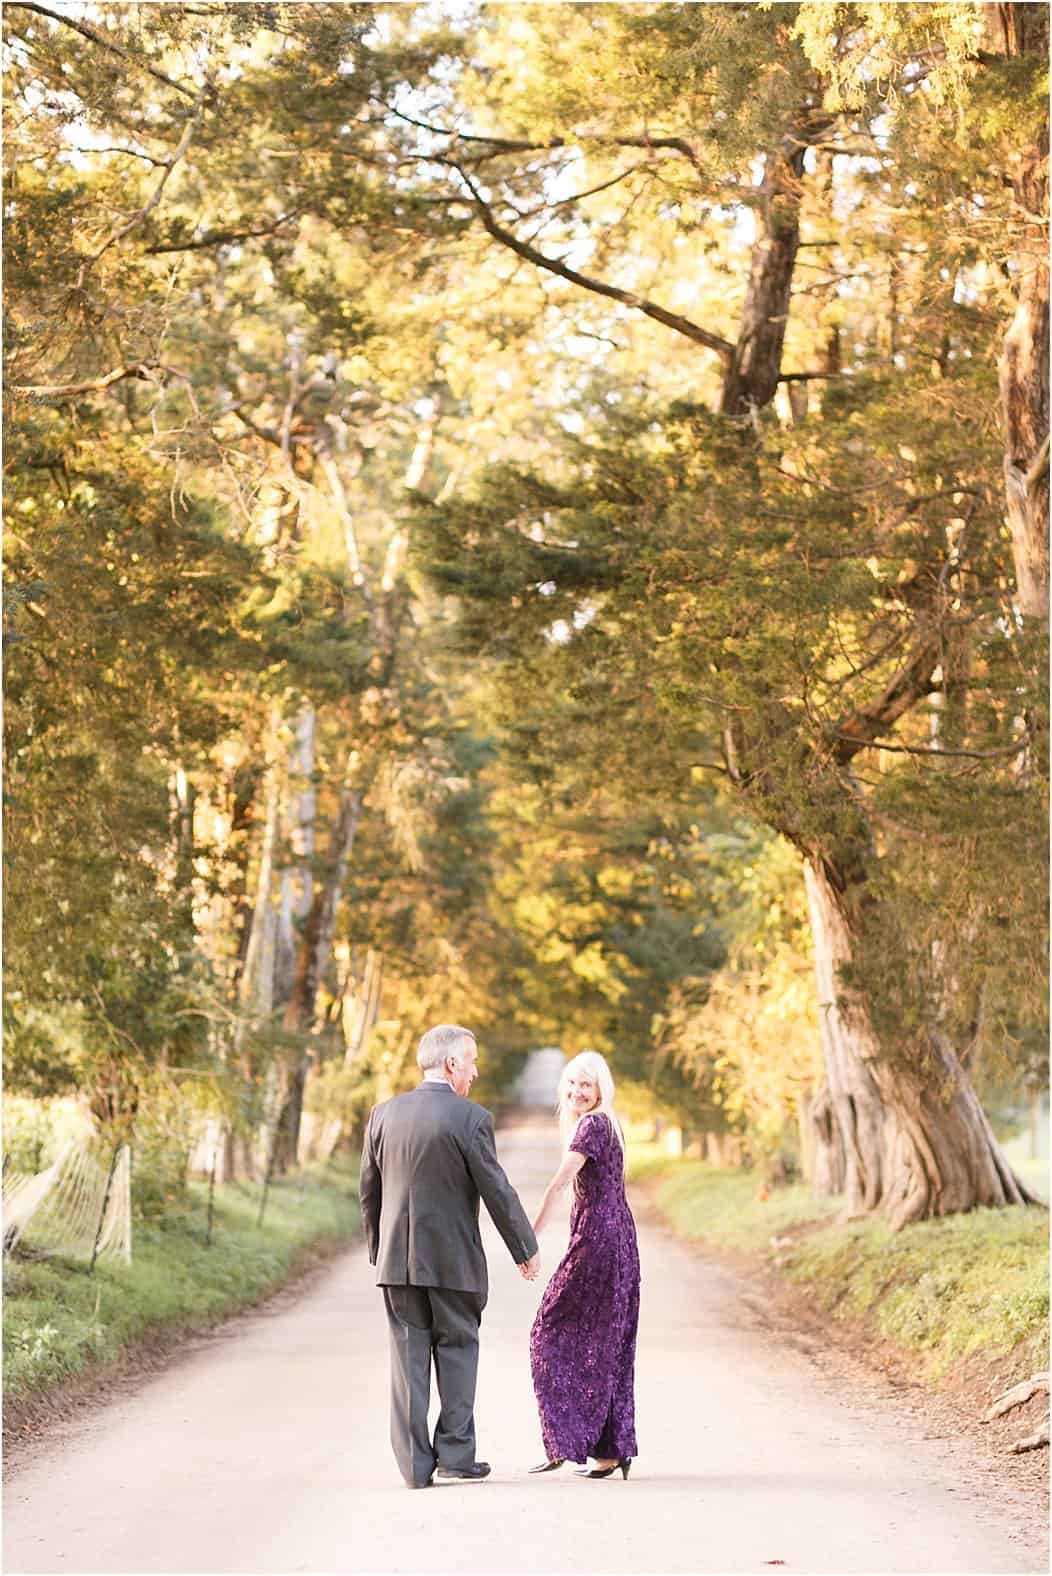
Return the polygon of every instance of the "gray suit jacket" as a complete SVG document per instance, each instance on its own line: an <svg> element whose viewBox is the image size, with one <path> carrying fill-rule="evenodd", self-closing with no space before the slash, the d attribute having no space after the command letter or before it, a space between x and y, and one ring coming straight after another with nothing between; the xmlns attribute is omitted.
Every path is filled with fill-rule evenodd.
<svg viewBox="0 0 1052 1576"><path fill-rule="evenodd" d="M536 1238L522 1206L497 1159L492 1119L486 1109L459 1095L447 1084L431 1081L375 1107L369 1117L361 1161L360 1198L370 1262L376 1266L377 1285L418 1285L488 1294L488 1273L478 1225L480 1197L516 1263L525 1263L537 1250Z"/></svg>

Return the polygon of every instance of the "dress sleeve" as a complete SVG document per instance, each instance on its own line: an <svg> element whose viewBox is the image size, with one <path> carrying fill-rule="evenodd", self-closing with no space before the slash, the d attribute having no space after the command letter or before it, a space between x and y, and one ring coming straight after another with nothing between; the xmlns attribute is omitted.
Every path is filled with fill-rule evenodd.
<svg viewBox="0 0 1052 1576"><path fill-rule="evenodd" d="M610 1120L605 1114L590 1113L579 1121L573 1138L569 1146L570 1151L578 1153L592 1160L599 1160L605 1153L612 1136Z"/></svg>

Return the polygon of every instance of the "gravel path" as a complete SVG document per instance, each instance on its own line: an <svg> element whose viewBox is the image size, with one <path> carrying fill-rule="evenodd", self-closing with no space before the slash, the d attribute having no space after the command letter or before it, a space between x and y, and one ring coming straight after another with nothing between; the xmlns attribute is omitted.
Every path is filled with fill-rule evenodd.
<svg viewBox="0 0 1052 1576"><path fill-rule="evenodd" d="M575 1480L569 1468L536 1480L525 1473L541 1452L526 1357L529 1322L565 1239L565 1221L542 1239L544 1276L531 1286L521 1280L492 1230L487 1237L493 1289L484 1322L477 1415L480 1453L495 1466L490 1480L409 1493L400 1483L387 1441L387 1327L363 1252L342 1257L300 1300L235 1321L130 1395L71 1423L15 1473L6 1490L4 1554L8 1573L461 1572L1039 1572L1049 1563L1034 1505L972 1472L952 1443L924 1437L924 1416L859 1387L847 1387L766 1324L754 1286L642 1223L643 1306L637 1374L638 1459L628 1482ZM503 1160L529 1208L558 1159L552 1131L525 1125L502 1134Z"/></svg>

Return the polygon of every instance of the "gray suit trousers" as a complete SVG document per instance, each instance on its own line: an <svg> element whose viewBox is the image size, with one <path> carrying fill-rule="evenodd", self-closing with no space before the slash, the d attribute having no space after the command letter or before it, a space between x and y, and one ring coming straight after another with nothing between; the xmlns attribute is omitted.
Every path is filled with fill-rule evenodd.
<svg viewBox="0 0 1052 1576"><path fill-rule="evenodd" d="M479 1293L409 1285L382 1286L389 1325L391 1358L391 1441L397 1463L406 1483L414 1488L428 1483L436 1464L456 1468L469 1467L476 1459L474 1411L479 1345L478 1333L486 1298ZM441 1408L432 1440L427 1429L433 1359Z"/></svg>

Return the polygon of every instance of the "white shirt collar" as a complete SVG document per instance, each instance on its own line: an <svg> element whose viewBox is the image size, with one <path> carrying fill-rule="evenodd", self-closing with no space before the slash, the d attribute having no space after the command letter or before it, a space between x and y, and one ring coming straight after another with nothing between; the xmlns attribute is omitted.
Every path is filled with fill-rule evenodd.
<svg viewBox="0 0 1052 1576"><path fill-rule="evenodd" d="M429 1070L424 1073L423 1082L428 1083L441 1083L452 1089L453 1087L444 1073L433 1070Z"/></svg>

